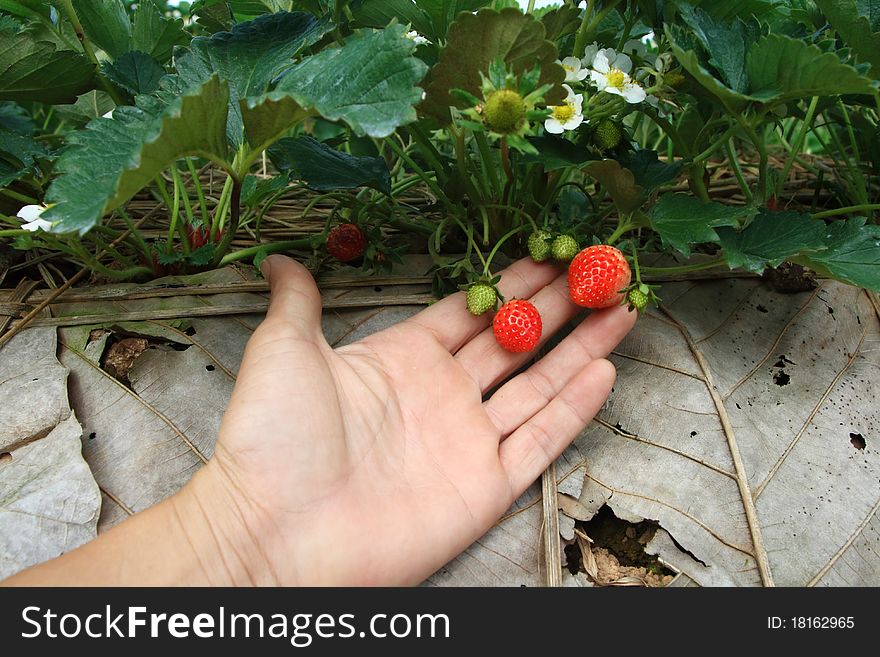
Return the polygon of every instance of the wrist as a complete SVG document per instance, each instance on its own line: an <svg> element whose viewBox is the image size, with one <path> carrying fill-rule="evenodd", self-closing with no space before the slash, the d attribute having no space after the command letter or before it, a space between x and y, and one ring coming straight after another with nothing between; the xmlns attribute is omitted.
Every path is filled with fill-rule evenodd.
<svg viewBox="0 0 880 657"><path fill-rule="evenodd" d="M184 488L164 503L172 531L182 539L182 543L193 557L188 560L193 571L184 578L199 584L214 586L246 586L277 585L279 582L264 549L265 524L260 520L260 514L239 490L218 459L214 458L194 476Z"/></svg>

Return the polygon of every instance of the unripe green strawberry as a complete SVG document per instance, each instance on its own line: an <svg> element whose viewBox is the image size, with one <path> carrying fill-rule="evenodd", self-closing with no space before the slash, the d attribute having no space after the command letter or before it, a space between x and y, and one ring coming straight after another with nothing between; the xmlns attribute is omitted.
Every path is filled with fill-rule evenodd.
<svg viewBox="0 0 880 657"><path fill-rule="evenodd" d="M497 301L497 294L495 288L488 284L482 283L475 283L468 288L467 293L467 308L471 314L478 316L495 308Z"/></svg>
<svg viewBox="0 0 880 657"><path fill-rule="evenodd" d="M572 237L568 235L559 235L553 242L551 246L552 257L557 261L562 263L566 263L572 260L578 253L580 249L577 241Z"/></svg>
<svg viewBox="0 0 880 657"><path fill-rule="evenodd" d="M483 111L486 123L492 131L502 134L515 133L525 122L528 108L525 101L519 93L510 89L502 89L493 92L487 99Z"/></svg>
<svg viewBox="0 0 880 657"><path fill-rule="evenodd" d="M628 301L630 306L640 312L644 310L649 302L649 298L647 294L638 288L633 288L628 294Z"/></svg>
<svg viewBox="0 0 880 657"><path fill-rule="evenodd" d="M549 241L552 237L551 233L545 230L537 230L530 235L527 244L529 252L533 260L538 263L546 261L549 257L551 253L551 249Z"/></svg>
<svg viewBox="0 0 880 657"><path fill-rule="evenodd" d="M606 150L614 149L621 143L623 136L623 131L619 124L610 119L604 119L597 125L593 136L595 145L601 149Z"/></svg>

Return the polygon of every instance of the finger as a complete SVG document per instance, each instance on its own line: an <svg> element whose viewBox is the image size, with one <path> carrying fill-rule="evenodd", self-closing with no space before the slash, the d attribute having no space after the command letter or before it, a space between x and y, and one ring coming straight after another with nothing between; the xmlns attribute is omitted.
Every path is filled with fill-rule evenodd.
<svg viewBox="0 0 880 657"><path fill-rule="evenodd" d="M456 360L472 377L484 393L496 385L517 368L535 356L534 352L520 353L508 352L497 343L492 327L486 329L461 348L456 355ZM567 278L564 274L559 276L549 285L537 292L531 299L541 316L542 322L542 335L538 346L543 344L578 312L579 308L569 298L567 288Z"/></svg>
<svg viewBox="0 0 880 657"><path fill-rule="evenodd" d="M500 446L500 456L501 464L507 474L514 496L518 497L555 460L596 414L607 398L616 377L614 366L607 360L599 359L592 362L571 380L546 407L512 434Z"/></svg>
<svg viewBox="0 0 880 657"><path fill-rule="evenodd" d="M266 318L266 322L272 324L281 324L293 329L302 337L311 339L322 338L321 321L322 304L320 294L310 273L303 265L288 257L279 255L269 255L261 265L261 269L270 286L271 296Z"/></svg>
<svg viewBox="0 0 880 657"><path fill-rule="evenodd" d="M537 413L559 394L566 384L592 361L607 357L633 326L636 320L636 312L630 312L624 305L605 310L594 312L555 348L530 368L503 385L484 405L485 410L504 438Z"/></svg>
<svg viewBox="0 0 880 657"><path fill-rule="evenodd" d="M465 292L459 292L443 299L407 321L429 329L450 352L454 353L491 323L493 314L489 313L476 317L467 310ZM529 298L555 278L559 272L554 266L534 263L529 257L516 262L500 273L501 279L498 286L500 292L506 298Z"/></svg>

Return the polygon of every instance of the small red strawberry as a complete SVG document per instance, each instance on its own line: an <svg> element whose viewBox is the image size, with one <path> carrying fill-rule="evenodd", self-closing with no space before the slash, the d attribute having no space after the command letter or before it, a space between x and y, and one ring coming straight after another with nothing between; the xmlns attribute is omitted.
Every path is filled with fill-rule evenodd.
<svg viewBox="0 0 880 657"><path fill-rule="evenodd" d="M569 293L572 300L579 306L596 309L609 307L621 303L623 298L622 290L629 286L631 279L631 272L628 262L618 249L607 245L595 245L582 250L571 262L568 272Z"/></svg>
<svg viewBox="0 0 880 657"><path fill-rule="evenodd" d="M523 300L513 300L504 304L496 314L493 323L494 334L499 345L508 351L517 353L531 351L539 342L542 332L542 322L540 314L531 302Z"/></svg>
<svg viewBox="0 0 880 657"><path fill-rule="evenodd" d="M348 262L356 259L364 253L366 246L366 239L363 233L359 227L350 223L335 226L328 234L326 243L328 254L343 262Z"/></svg>

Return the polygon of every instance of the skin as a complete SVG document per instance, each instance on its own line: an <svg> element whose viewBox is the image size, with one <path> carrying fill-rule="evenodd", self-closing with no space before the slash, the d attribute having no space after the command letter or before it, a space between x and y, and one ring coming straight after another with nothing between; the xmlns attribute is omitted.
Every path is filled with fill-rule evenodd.
<svg viewBox="0 0 880 657"><path fill-rule="evenodd" d="M320 330L321 300L313 279L303 266L283 256L270 256L263 270L272 287L268 316L250 339L212 460L177 494L124 522L79 549L14 576L5 585L408 585L420 582L480 537L581 431L607 399L616 370L605 358L635 323L636 315L621 307L594 312L544 358L509 380L532 356L502 351L493 338L490 315L472 317L466 310L463 292L446 298L408 320L348 346L331 349ZM543 343L579 310L568 298L565 277L552 267L521 260L502 273L500 290L508 298L531 298L544 322Z"/></svg>

